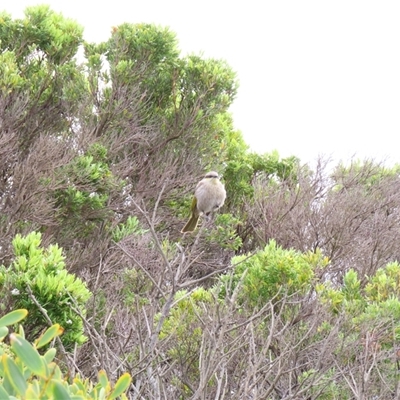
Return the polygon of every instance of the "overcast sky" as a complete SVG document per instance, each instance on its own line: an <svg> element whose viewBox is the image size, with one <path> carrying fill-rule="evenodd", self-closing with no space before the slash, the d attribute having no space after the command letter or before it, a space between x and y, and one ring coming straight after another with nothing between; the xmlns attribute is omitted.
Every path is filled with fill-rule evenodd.
<svg viewBox="0 0 400 400"><path fill-rule="evenodd" d="M52 9L74 19L85 27L85 40L99 42L109 38L111 27L126 22L146 22L169 26L177 35L182 53L202 53L206 57L225 59L237 73L240 86L232 111L236 128L241 130L247 143L255 150L262 152L277 150L283 156L295 155L305 162L312 161L321 154L348 161L353 155L360 158L372 157L379 161L400 162L400 1L304 0L245 1L209 0L198 1L182 0L114 0L109 2L76 0L50 0L43 2L50 5ZM39 1L17 0L3 3L0 7L16 17L22 17L25 6L43 3Z"/></svg>

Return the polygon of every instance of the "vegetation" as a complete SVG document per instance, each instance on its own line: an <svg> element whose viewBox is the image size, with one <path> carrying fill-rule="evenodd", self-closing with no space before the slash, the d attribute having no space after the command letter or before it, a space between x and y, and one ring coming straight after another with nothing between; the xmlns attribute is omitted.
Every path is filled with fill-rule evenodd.
<svg viewBox="0 0 400 400"><path fill-rule="evenodd" d="M99 383L94 386L89 381L76 376L73 383L68 383L59 367L54 361L57 352L53 347L41 356L38 350L57 337L64 331L58 324L54 324L45 331L32 345L24 338L24 330L20 324L18 333L9 333L8 325L12 325L18 322L27 315L27 310L19 309L3 316L0 320L0 341L9 334L10 345L3 345L0 349L1 360L0 371L1 380L0 385L0 394L2 399L20 398L33 399L73 399L80 400L101 398L108 399L122 398L127 399L125 393L130 383L129 374L125 374L120 377L114 387L111 386L104 371L99 372Z"/></svg>
<svg viewBox="0 0 400 400"><path fill-rule="evenodd" d="M61 250L57 245L51 245L45 250L40 248L40 233L33 232L23 239L18 233L13 243L16 258L10 267L0 267L0 283L3 302L2 306L9 309L24 308L28 310L29 316L25 329L27 333L27 338L34 337L54 321L58 321L65 329L63 341L67 349L71 349L76 344L81 344L85 342L86 338L83 333L83 324L80 315L86 315L85 305L91 295L82 280L67 272Z"/></svg>
<svg viewBox="0 0 400 400"><path fill-rule="evenodd" d="M225 62L193 55L181 57L176 37L169 29L147 24L125 24L113 28L107 43L85 43L82 27L45 6L27 7L24 19L14 19L5 12L0 14L0 356L0 398L70 398L195 399L344 399L399 398L400 282L400 180L398 167L388 168L371 159L329 168L322 158L313 169L294 157L282 159L278 153L258 154L250 152L239 132L235 130L228 110L238 89L235 74ZM210 169L222 174L228 198L220 214L211 221L203 221L192 236L179 233L187 218L195 183Z"/></svg>

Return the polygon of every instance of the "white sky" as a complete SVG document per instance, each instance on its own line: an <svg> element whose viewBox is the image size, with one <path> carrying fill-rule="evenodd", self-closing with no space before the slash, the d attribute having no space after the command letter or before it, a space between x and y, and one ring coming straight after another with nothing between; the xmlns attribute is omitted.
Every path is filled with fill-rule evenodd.
<svg viewBox="0 0 400 400"><path fill-rule="evenodd" d="M238 74L240 86L232 111L236 128L241 130L247 143L257 152L268 152L276 149L284 157L296 154L303 162L313 161L321 154L348 161L354 155L359 158L372 157L379 161L400 162L400 1L340 0L331 1L317 0L288 0L248 1L208 0L199 1L181 0L114 0L109 2L77 0L46 0L52 9L74 19L85 27L85 40L99 42L109 38L111 27L126 22L146 22L169 26L177 35L182 53L202 52L204 56L225 59ZM16 0L0 6L15 17L22 17L25 6L40 4L40 1Z"/></svg>

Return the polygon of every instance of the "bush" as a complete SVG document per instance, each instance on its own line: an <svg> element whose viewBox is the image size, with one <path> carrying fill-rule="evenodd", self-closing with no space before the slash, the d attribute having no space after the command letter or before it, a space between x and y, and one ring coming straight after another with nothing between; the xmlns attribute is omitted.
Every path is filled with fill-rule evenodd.
<svg viewBox="0 0 400 400"><path fill-rule="evenodd" d="M62 249L53 244L46 249L41 248L41 233L33 232L25 237L17 235L13 241L15 260L8 268L0 265L0 293L4 304L11 308L23 308L28 310L29 316L26 325L28 338L35 336L54 321L58 321L64 328L63 344L67 350L73 348L75 343L80 344L84 343L86 339L83 333L83 327L82 318L77 314L86 315L85 305L91 295L84 282L66 270Z"/></svg>
<svg viewBox="0 0 400 400"><path fill-rule="evenodd" d="M61 399L65 400L72 399L76 400L93 399L113 399L118 398L127 399L125 393L131 383L131 377L126 373L119 378L114 387L112 387L104 371L100 371L98 375L99 383L95 385L88 380L82 380L79 375L75 376L70 384L57 364L53 361L56 355L56 349L50 348L41 356L38 350L49 343L55 338L63 333L63 329L58 324L54 324L43 333L31 344L26 340L22 326L19 327L19 333L13 333L9 334L10 346L4 345L0 347L1 362L0 367L0 399L18 398L29 399ZM8 326L13 325L25 318L28 313L25 309L18 309L0 318L0 344L5 339L9 332Z"/></svg>
<svg viewBox="0 0 400 400"><path fill-rule="evenodd" d="M274 298L277 301L286 295L292 295L296 293L305 293L310 290L316 268L326 266L329 260L318 251L314 253L310 252L304 254L292 249L284 249L276 244L275 240L271 240L267 246L262 250L251 256L246 255L234 257L231 262L236 266L232 275L225 275L221 277L222 282L226 284L232 280L233 285L229 285L233 290L242 278L243 280L242 289L239 297L242 302L247 302L250 307L262 306Z"/></svg>

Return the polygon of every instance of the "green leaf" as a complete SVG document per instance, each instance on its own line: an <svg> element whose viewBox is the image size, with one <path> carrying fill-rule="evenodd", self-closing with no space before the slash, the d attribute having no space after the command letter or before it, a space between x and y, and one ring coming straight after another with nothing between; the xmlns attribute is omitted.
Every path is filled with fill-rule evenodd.
<svg viewBox="0 0 400 400"><path fill-rule="evenodd" d="M56 337L62 334L64 330L59 324L54 324L54 325L47 329L35 342L35 347L39 349L48 343Z"/></svg>
<svg viewBox="0 0 400 400"><path fill-rule="evenodd" d="M25 334L24 329L22 324L21 323L18 327L18 333L21 337L25 338Z"/></svg>
<svg viewBox="0 0 400 400"><path fill-rule="evenodd" d="M19 309L11 312L0 318L0 327L12 325L17 323L23 319L27 316L28 312L26 309Z"/></svg>
<svg viewBox="0 0 400 400"><path fill-rule="evenodd" d="M13 360L7 355L2 355L2 361L5 375L11 385L15 390L21 397L26 393L27 385L24 377L20 370Z"/></svg>
<svg viewBox="0 0 400 400"><path fill-rule="evenodd" d="M85 396L87 395L71 395L70 398L72 400L86 400L89 398Z"/></svg>
<svg viewBox="0 0 400 400"><path fill-rule="evenodd" d="M62 372L61 371L59 367L56 363L52 362L47 366L49 373L53 378L54 379L58 380L62 380L63 378ZM48 375L49 374L45 375L48 376Z"/></svg>
<svg viewBox="0 0 400 400"><path fill-rule="evenodd" d="M9 399L9 395L8 394L1 384L0 385L0 398L5 400Z"/></svg>
<svg viewBox="0 0 400 400"><path fill-rule="evenodd" d="M98 392L97 394L97 391L95 392L97 395L97 399L102 400L106 400L106 389L102 387Z"/></svg>
<svg viewBox="0 0 400 400"><path fill-rule="evenodd" d="M10 341L12 349L15 353L26 365L32 372L40 376L45 376L46 368L44 361L35 348L24 338L17 334L14 333L10 335Z"/></svg>
<svg viewBox="0 0 400 400"><path fill-rule="evenodd" d="M100 385L104 388L108 388L110 384L109 383L106 373L104 370L100 370L102 371L99 371L98 376Z"/></svg>
<svg viewBox="0 0 400 400"><path fill-rule="evenodd" d="M69 394L65 388L60 381L56 380L51 380L52 384L51 389L49 394L52 394L54 399L57 399L70 400L71 398Z"/></svg>
<svg viewBox="0 0 400 400"><path fill-rule="evenodd" d="M80 378L75 376L74 380L73 378L73 383L78 391L81 391L82 393L86 393L87 389L85 385Z"/></svg>
<svg viewBox="0 0 400 400"><path fill-rule="evenodd" d="M5 326L1 326L0 329L0 341L2 341L7 335L9 331L7 327Z"/></svg>
<svg viewBox="0 0 400 400"><path fill-rule="evenodd" d="M27 389L25 393L25 398L28 399L39 399L40 397L40 389L38 383L38 381L34 381L36 382L29 384ZM0 398L2 398L1 396Z"/></svg>
<svg viewBox="0 0 400 400"><path fill-rule="evenodd" d="M116 383L114 388L110 395L110 398L113 399L117 398L119 396L127 390L131 382L131 377L127 372L120 377Z"/></svg>
<svg viewBox="0 0 400 400"><path fill-rule="evenodd" d="M56 354L56 349L54 348L50 348L43 356L45 360L47 363L48 364L52 362Z"/></svg>

